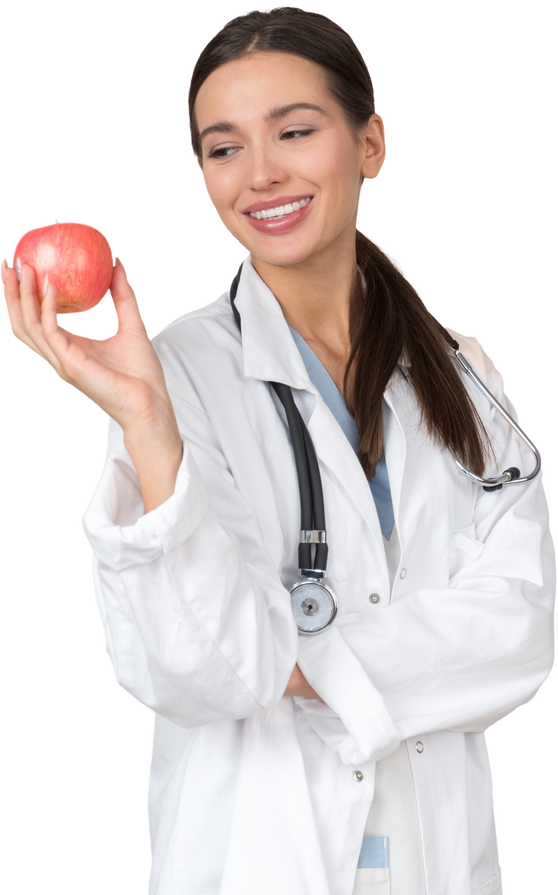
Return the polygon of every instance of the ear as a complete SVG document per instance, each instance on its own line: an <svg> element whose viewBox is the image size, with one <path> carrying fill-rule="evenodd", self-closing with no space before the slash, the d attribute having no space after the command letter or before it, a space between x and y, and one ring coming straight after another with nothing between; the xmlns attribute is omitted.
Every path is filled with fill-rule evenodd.
<svg viewBox="0 0 558 895"><path fill-rule="evenodd" d="M376 177L381 168L385 158L385 145L383 121L379 115L373 114L370 118L363 132L364 146L364 157L361 171L363 178L372 178Z"/></svg>

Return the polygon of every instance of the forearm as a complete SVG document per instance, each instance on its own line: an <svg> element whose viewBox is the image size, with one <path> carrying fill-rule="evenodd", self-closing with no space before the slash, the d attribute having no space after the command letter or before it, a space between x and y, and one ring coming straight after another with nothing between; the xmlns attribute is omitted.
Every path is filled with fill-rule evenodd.
<svg viewBox="0 0 558 895"><path fill-rule="evenodd" d="M297 696L310 699L314 699L322 701L320 696L311 686L308 682L297 664L294 668L292 673L284 695L287 696Z"/></svg>
<svg viewBox="0 0 558 895"><path fill-rule="evenodd" d="M133 462L137 473L146 514L162 504L174 493L178 470L183 457L183 445L175 418L169 415L162 418L129 427L124 433L124 444Z"/></svg>
<svg viewBox="0 0 558 895"><path fill-rule="evenodd" d="M297 634L283 586L273 567L267 568L253 553L250 541L252 509L231 484L229 497L237 500L235 516L242 518L246 552L255 562L246 561L236 537L220 523L186 441L173 496L145 515L131 458L122 447L122 433L112 426L111 447L105 470L85 517L84 526L97 559L96 588L108 644L118 681L135 697L165 717L183 726L196 726L224 718L245 718L281 700L296 660ZM253 550L259 549L260 533L253 529ZM223 479L218 487L221 494L228 489Z"/></svg>
<svg viewBox="0 0 558 895"><path fill-rule="evenodd" d="M173 426L174 420L162 419L155 424L151 423L130 426L124 434L124 444L133 462L138 478L146 514L164 503L174 492L177 474L183 457L183 447L178 428ZM294 666L284 696L297 696L321 701L321 697L309 684L298 665Z"/></svg>

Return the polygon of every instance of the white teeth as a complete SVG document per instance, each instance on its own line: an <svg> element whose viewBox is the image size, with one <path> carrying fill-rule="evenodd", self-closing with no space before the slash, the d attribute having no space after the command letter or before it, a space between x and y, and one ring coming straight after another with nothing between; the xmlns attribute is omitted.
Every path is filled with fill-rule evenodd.
<svg viewBox="0 0 558 895"><path fill-rule="evenodd" d="M274 208L250 213L250 216L259 220L262 219L266 220L275 219L279 219L301 209L311 201L311 197L299 201L291 203Z"/></svg>

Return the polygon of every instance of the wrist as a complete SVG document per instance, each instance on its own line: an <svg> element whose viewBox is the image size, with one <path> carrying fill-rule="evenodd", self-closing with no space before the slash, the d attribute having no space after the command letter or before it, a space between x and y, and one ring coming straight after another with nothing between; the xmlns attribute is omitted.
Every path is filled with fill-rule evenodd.
<svg viewBox="0 0 558 895"><path fill-rule="evenodd" d="M151 511L171 497L174 492L178 470L182 461L183 451L182 440L175 420L156 420L145 423L138 422L124 430L124 445L131 458L137 473L145 509L145 513Z"/></svg>
<svg viewBox="0 0 558 895"><path fill-rule="evenodd" d="M182 441L175 418L154 417L141 421L136 420L123 426L123 436L124 444L130 455L140 452L147 452L161 454L168 456L182 452Z"/></svg>

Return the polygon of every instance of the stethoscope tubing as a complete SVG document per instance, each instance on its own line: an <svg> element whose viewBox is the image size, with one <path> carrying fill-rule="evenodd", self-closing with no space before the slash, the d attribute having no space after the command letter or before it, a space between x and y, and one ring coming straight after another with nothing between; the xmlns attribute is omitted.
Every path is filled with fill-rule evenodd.
<svg viewBox="0 0 558 895"><path fill-rule="evenodd" d="M294 401L291 388L283 383L271 382L285 410L292 443L299 486L301 513L301 541L298 548L299 570L312 571L321 577L325 574L328 548L325 539L325 511L322 485L317 456L310 434ZM315 555L312 562L312 545L316 541L303 541L304 532L324 532L324 541L316 543Z"/></svg>
<svg viewBox="0 0 558 895"><path fill-rule="evenodd" d="M296 405L291 388L286 384L272 381L268 383L273 387L285 411L294 455L299 487L301 528L298 549L299 575L319 580L325 576L328 556L327 534L325 526L325 512L323 492L318 460L312 439L300 412ZM242 333L240 313L234 304L242 268L242 264L231 285L230 294L230 303L238 329ZM313 545L315 547L313 559L312 554Z"/></svg>
<svg viewBox="0 0 558 895"><path fill-rule="evenodd" d="M460 471L470 479L486 487L496 487L511 484L520 484L532 480L541 470L541 457L537 448L518 424L489 390L474 370L467 358L457 349L453 348L453 354L466 374L491 404L504 418L511 427L524 441L535 456L535 468L527 475L514 476L513 470L506 470L499 476L492 478L483 478L470 471L454 455L454 460Z"/></svg>

